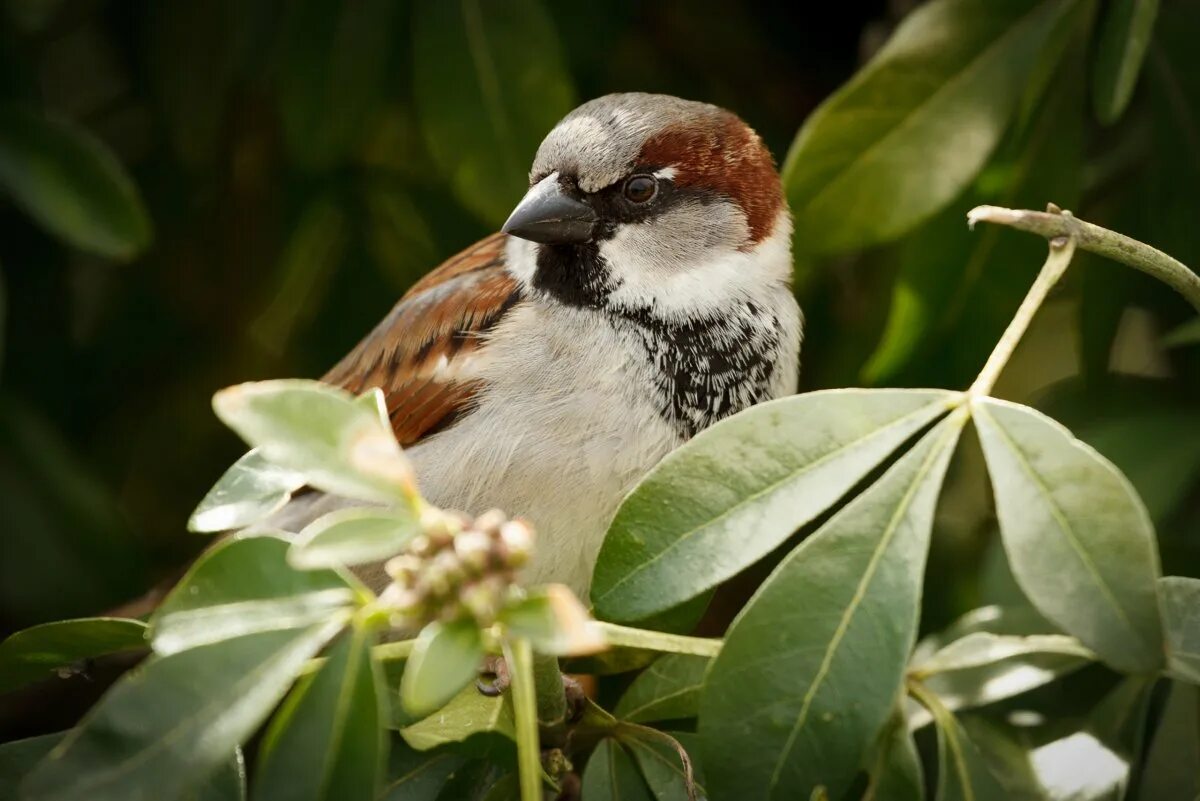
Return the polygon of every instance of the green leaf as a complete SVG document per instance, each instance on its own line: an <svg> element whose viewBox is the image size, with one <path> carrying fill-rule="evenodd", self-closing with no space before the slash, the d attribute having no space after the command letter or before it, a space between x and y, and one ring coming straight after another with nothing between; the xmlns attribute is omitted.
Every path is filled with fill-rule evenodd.
<svg viewBox="0 0 1200 801"><path fill-rule="evenodd" d="M25 801L126 800L133 797L172 798L206 778L240 742L249 737L281 698L307 661L347 622L343 616L304 629L264 632L151 659L120 680L25 782Z"/></svg>
<svg viewBox="0 0 1200 801"><path fill-rule="evenodd" d="M655 801L640 773L634 761L617 740L612 738L604 738L589 757L582 779L582 797L591 801Z"/></svg>
<svg viewBox="0 0 1200 801"><path fill-rule="evenodd" d="M401 741L392 743L386 785L380 797L383 801L435 801L442 789L454 774L462 768L467 761L467 757L448 751L430 754L413 749Z"/></svg>
<svg viewBox="0 0 1200 801"><path fill-rule="evenodd" d="M624 500L612 523L595 565L591 595L597 617L613 620L637 620L664 611L729 578L769 553L800 527L825 511L914 433L959 402L960 394L935 390L831 390L800 395L761 404L705 430L662 460Z"/></svg>
<svg viewBox="0 0 1200 801"><path fill-rule="evenodd" d="M666 654L658 659L638 676L621 698L614 711L617 717L632 722L647 722L695 717L698 711L700 693L711 659L692 655Z"/></svg>
<svg viewBox="0 0 1200 801"><path fill-rule="evenodd" d="M1200 691L1193 685L1172 681L1162 715L1150 746L1142 771L1138 798L1148 801L1152 799L1194 799L1200 796L1200 760L1196 759L1200 751Z"/></svg>
<svg viewBox="0 0 1200 801"><path fill-rule="evenodd" d="M158 607L150 621L150 638L156 653L167 654L256 632L304 627L338 615L358 598L358 592L334 571L298 571L287 565L288 542L272 536L260 536L242 539L231 538L221 541L202 556Z"/></svg>
<svg viewBox="0 0 1200 801"><path fill-rule="evenodd" d="M882 733L875 747L875 752L869 762L869 790L863 801L924 801L924 776L919 754L903 715L897 712Z"/></svg>
<svg viewBox="0 0 1200 801"><path fill-rule="evenodd" d="M903 682L905 664L915 639L923 576L935 506L947 464L966 417L960 410L931 430L881 478L800 545L776 568L731 626L702 691L699 721L708 784L715 797L806 798L820 785L835 799L846 791L892 710Z"/></svg>
<svg viewBox="0 0 1200 801"><path fill-rule="evenodd" d="M461 620L450 623L435 622L426 626L419 635L407 663L401 683L400 694L403 706L412 715L424 715L442 707L477 676L485 652L480 633L473 620Z"/></svg>
<svg viewBox="0 0 1200 801"><path fill-rule="evenodd" d="M45 735L7 742L0 745L0 798L4 801L15 801L18 797L15 791L23 779L32 772L36 765L52 751L70 732L64 731Z"/></svg>
<svg viewBox="0 0 1200 801"><path fill-rule="evenodd" d="M1154 585L1159 572L1157 547L1148 513L1127 480L1102 456L1073 437L1066 429L1032 409L993 399L975 399L971 406L992 482L1004 546L1017 583L1043 615L1073 635L1111 666L1126 672L1156 671L1163 663L1162 624Z"/></svg>
<svg viewBox="0 0 1200 801"><path fill-rule="evenodd" d="M784 165L783 178L796 223L797 245L822 254L857 249L899 236L952 201L978 172L1005 130L1049 33L1071 3L1066 0L934 0L910 13L874 59L809 117L793 144Z"/></svg>
<svg viewBox="0 0 1200 801"><path fill-rule="evenodd" d="M1090 715L1084 729L1041 746L1034 751L1031 757L1033 771L1050 798L1077 801L1106 801L1123 799L1128 786L1133 762L1142 752L1142 741L1153 677L1138 676L1125 679L1099 703Z"/></svg>
<svg viewBox="0 0 1200 801"><path fill-rule="evenodd" d="M911 667L909 673L936 694L949 710L980 706L1020 694L1049 682L1094 660L1095 655L1073 638L1061 635L1014 636L975 632L954 641ZM918 715L911 722L916 725L928 722Z"/></svg>
<svg viewBox="0 0 1200 801"><path fill-rule="evenodd" d="M477 735L497 735L511 741L515 739L515 724L511 700L507 694L492 697L483 695L473 686L467 686L435 714L403 729L400 734L409 746L419 751L425 751L450 743L461 743Z"/></svg>
<svg viewBox="0 0 1200 801"><path fill-rule="evenodd" d="M188 522L189 532L217 532L242 528L265 519L285 505L292 493L304 485L304 477L298 473L269 463L257 448L245 454L225 472L193 512Z"/></svg>
<svg viewBox="0 0 1200 801"><path fill-rule="evenodd" d="M940 715L935 712L934 717L937 724L939 773L936 797L937 801L1009 801L1010 795L993 774L978 748L956 718L948 712Z"/></svg>
<svg viewBox="0 0 1200 801"><path fill-rule="evenodd" d="M389 56L395 39L393 33L400 6L388 0L366 0L349 4L330 0L287 5L281 28L281 67L278 73L278 96L285 146L293 161L310 170L325 170L345 160L362 138L372 113L378 108L388 79Z"/></svg>
<svg viewBox="0 0 1200 801"><path fill-rule="evenodd" d="M538 653L560 656L574 656L595 653L605 648L606 640L599 627L590 618L581 603L565 585L550 585L531 590L525 598L509 606L501 613L499 621L505 625L511 637L528 638Z"/></svg>
<svg viewBox="0 0 1200 801"><path fill-rule="evenodd" d="M656 730L639 726L621 726L619 740L634 758L651 793L657 801L691 801L692 796L689 792L689 782L702 798L703 793L692 774L690 756L674 736Z"/></svg>
<svg viewBox="0 0 1200 801"><path fill-rule="evenodd" d="M214 396L213 405L218 417L251 445L260 449L267 460L303 475L307 483L325 491L353 498L385 502L410 502L415 493L412 471L391 431L367 403L359 403L347 392L315 381L299 380L280 380L241 384L221 391Z"/></svg>
<svg viewBox="0 0 1200 801"><path fill-rule="evenodd" d="M256 799L267 801L274 799L337 799L370 801L377 797L385 755L386 742L378 681L370 650L372 638L366 630L356 627L336 644L317 674L297 687L273 719L261 747L256 780Z"/></svg>
<svg viewBox="0 0 1200 801"><path fill-rule="evenodd" d="M147 647L145 623L135 620L101 617L61 621L42 624L14 633L0 643L0 693L5 693L27 684L49 678L58 669L68 667L77 662L107 654Z"/></svg>
<svg viewBox="0 0 1200 801"><path fill-rule="evenodd" d="M1129 104L1150 43L1159 6L1158 0L1115 0L1109 4L1101 29L1096 50L1096 62L1092 85L1092 98L1097 119L1103 124L1110 125L1119 119Z"/></svg>
<svg viewBox="0 0 1200 801"><path fill-rule="evenodd" d="M1200 580L1192 578L1171 576L1159 579L1158 585L1163 611L1168 650L1168 665L1170 673L1176 678L1200 685Z"/></svg>
<svg viewBox="0 0 1200 801"><path fill-rule="evenodd" d="M488 223L498 225L504 221L528 185L528 169L538 145L551 128L574 106L574 94L559 45L560 39L540 0L514 0L500 4L468 0L456 3L424 3L416 5L414 18L413 87L421 131L432 156L462 204Z"/></svg>
<svg viewBox="0 0 1200 801"><path fill-rule="evenodd" d="M981 714L959 718L960 723L992 774L1006 790L1010 801L1047 801L1045 793L1033 771L1031 760L1031 737L1028 730L1006 723L1002 724Z"/></svg>
<svg viewBox="0 0 1200 801"><path fill-rule="evenodd" d="M304 528L294 540L288 553L288 562L299 569L329 568L381 561L397 554L420 530L416 515L409 506L394 508L353 507L326 514Z"/></svg>
<svg viewBox="0 0 1200 801"><path fill-rule="evenodd" d="M77 248L111 259L129 260L145 249L152 238L151 224L136 188L114 155L95 136L61 119L47 117L20 107L0 108L0 188L49 231Z"/></svg>

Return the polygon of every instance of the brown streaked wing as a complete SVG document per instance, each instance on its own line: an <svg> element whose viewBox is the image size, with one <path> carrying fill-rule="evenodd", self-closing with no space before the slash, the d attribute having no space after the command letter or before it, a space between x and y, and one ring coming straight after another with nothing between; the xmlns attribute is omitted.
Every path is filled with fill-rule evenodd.
<svg viewBox="0 0 1200 801"><path fill-rule="evenodd" d="M518 284L504 267L504 234L494 234L452 258L418 281L385 317L323 380L358 394L377 385L383 390L393 427L401 444L407 446L451 425L468 406L480 385L466 372L483 343L482 337L519 299Z"/></svg>

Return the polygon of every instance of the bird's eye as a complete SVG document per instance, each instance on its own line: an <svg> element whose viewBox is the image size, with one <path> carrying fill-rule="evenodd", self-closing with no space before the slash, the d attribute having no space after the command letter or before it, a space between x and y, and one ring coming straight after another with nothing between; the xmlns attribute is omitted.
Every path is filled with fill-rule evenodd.
<svg viewBox="0 0 1200 801"><path fill-rule="evenodd" d="M626 181L623 192L626 199L634 203L642 204L651 200L657 194L657 180L651 175L634 175Z"/></svg>

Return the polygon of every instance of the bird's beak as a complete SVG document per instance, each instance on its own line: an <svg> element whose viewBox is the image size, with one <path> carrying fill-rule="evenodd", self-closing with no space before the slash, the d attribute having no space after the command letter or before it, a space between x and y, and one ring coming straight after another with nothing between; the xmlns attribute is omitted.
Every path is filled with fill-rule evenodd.
<svg viewBox="0 0 1200 801"><path fill-rule="evenodd" d="M555 172L543 179L531 188L513 211L501 230L505 233L535 242L549 244L577 244L591 241L597 222L597 216L589 204L567 195Z"/></svg>

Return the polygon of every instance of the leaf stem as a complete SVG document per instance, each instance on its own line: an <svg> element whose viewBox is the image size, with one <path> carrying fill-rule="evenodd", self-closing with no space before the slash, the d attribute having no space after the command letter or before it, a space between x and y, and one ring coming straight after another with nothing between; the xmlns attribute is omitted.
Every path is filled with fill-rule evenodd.
<svg viewBox="0 0 1200 801"><path fill-rule="evenodd" d="M1081 249L1122 263L1148 274L1173 288L1200 313L1200 277L1185 265L1162 251L1126 236L1079 219L1052 206L1048 212L1011 209L987 205L974 208L968 214L968 222L972 227L979 221L999 224L1051 238L1070 236L1074 238Z"/></svg>
<svg viewBox="0 0 1200 801"><path fill-rule="evenodd" d="M521 801L542 801L542 773L534 674L533 653L529 640L524 638L513 638L504 642L503 646L505 658L508 663L511 682L510 686L514 708L518 762L518 769Z"/></svg>
<svg viewBox="0 0 1200 801"><path fill-rule="evenodd" d="M548 727L559 727L565 722L568 710L562 675L557 657L534 652L532 663L539 724Z"/></svg>
<svg viewBox="0 0 1200 801"><path fill-rule="evenodd" d="M405 640L385 643L374 646L372 650L375 659L379 661L389 661L406 659L411 655L416 639Z"/></svg>
<svg viewBox="0 0 1200 801"><path fill-rule="evenodd" d="M599 626L610 645L672 653L711 657L715 657L720 651L724 641L718 639L702 638L671 634L623 626L616 624L599 621L595 625Z"/></svg>
<svg viewBox="0 0 1200 801"><path fill-rule="evenodd" d="M1049 240L1049 253L1039 273L1029 291L968 392L971 397L982 397L990 394L1001 372L1011 357L1033 318L1050 291L1066 271L1075 250L1076 244L1074 235L1070 233L1063 236L1057 236ZM1063 218L1074 219L1065 211Z"/></svg>

